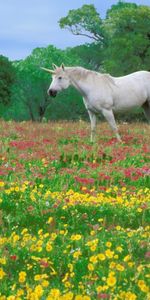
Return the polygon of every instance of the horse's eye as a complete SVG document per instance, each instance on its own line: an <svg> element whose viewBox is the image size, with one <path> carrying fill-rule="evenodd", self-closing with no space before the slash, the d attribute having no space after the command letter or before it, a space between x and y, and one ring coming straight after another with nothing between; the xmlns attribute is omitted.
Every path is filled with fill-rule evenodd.
<svg viewBox="0 0 150 300"><path fill-rule="evenodd" d="M57 78L60 80L63 78L60 76Z"/></svg>

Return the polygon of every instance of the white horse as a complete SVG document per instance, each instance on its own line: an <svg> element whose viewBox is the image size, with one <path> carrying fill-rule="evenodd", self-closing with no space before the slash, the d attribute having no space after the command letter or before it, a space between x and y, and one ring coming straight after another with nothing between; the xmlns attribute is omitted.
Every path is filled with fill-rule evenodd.
<svg viewBox="0 0 150 300"><path fill-rule="evenodd" d="M91 123L91 141L93 141L96 125L96 114L102 113L108 122L115 134L117 139L121 142L121 139L118 131L113 112L118 111L122 111L129 110L133 108L142 106L142 107L149 122L150 120L150 72L146 71L139 71L125 76L119 77L113 77L108 74L103 74L80 67L64 67L63 63L60 68L53 64L53 70L42 68L44 70L52 74L53 74L51 84L48 90L48 94L53 97L55 97L57 93L64 89L68 88L71 84L79 91L83 97L84 104L88 112Z"/></svg>

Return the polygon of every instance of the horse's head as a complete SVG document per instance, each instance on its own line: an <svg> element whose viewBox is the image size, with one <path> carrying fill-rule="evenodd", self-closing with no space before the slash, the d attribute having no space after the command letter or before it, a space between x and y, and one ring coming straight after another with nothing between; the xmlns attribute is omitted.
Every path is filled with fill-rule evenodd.
<svg viewBox="0 0 150 300"><path fill-rule="evenodd" d="M44 70L52 74L52 81L49 88L48 89L48 95L55 97L57 95L57 91L58 92L69 87L70 83L70 80L68 76L64 66L63 64L59 67L53 64L53 70L47 69L45 68L41 68Z"/></svg>

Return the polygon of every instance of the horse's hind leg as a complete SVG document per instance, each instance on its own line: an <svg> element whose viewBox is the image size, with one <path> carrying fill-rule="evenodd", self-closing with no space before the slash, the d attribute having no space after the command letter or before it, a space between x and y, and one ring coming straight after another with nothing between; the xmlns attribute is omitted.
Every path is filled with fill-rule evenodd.
<svg viewBox="0 0 150 300"><path fill-rule="evenodd" d="M95 135L96 129L96 115L94 113L89 110L88 111L89 115L91 124L91 140L90 138L91 142L94 142Z"/></svg>
<svg viewBox="0 0 150 300"><path fill-rule="evenodd" d="M144 111L144 113L149 123L150 123L150 100L148 103L148 99L142 106L142 107Z"/></svg>
<svg viewBox="0 0 150 300"><path fill-rule="evenodd" d="M118 130L114 116L113 111L111 110L106 109L102 109L102 113L104 117L105 117L108 122L110 126L114 132L118 141L121 142L121 138L119 134Z"/></svg>

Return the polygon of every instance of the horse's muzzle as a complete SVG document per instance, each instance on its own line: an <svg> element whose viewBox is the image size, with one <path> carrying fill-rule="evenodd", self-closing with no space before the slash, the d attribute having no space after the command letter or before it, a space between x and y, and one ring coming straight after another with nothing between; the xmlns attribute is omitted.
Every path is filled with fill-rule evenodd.
<svg viewBox="0 0 150 300"><path fill-rule="evenodd" d="M49 90L48 91L48 95L50 95L52 97L56 97L57 93L57 91L52 89L51 89Z"/></svg>

